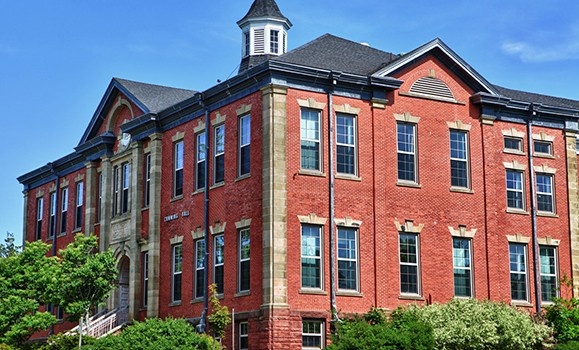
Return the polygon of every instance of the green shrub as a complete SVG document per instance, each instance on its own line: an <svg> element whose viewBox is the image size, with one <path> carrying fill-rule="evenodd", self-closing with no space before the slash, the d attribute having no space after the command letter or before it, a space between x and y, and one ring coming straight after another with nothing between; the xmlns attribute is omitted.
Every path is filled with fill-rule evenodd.
<svg viewBox="0 0 579 350"><path fill-rule="evenodd" d="M373 350L377 349L384 350L429 350L433 348L434 342L430 326L415 320L409 320L395 324L387 320L387 316L382 310L373 308L361 318L358 317L352 320L346 320L342 321L336 325L336 333L332 335L332 344L326 349L333 350Z"/></svg>
<svg viewBox="0 0 579 350"><path fill-rule="evenodd" d="M205 350L222 349L220 344L216 342L210 337L204 334L198 334L187 320L181 319L166 319L150 318L142 322L136 322L126 328L118 335L111 335L98 339L93 345L82 348L97 350L120 349L144 350L148 349L163 350L188 350L192 349Z"/></svg>
<svg viewBox="0 0 579 350"><path fill-rule="evenodd" d="M571 341L569 342L560 344L555 347L555 350L575 350L579 349L579 341Z"/></svg>
<svg viewBox="0 0 579 350"><path fill-rule="evenodd" d="M544 340L548 339L551 332L549 327L534 321L530 315L503 303L473 300L461 300L456 299L446 304L436 304L420 307L414 306L398 309L392 315L395 324L399 319L414 318L426 323L432 327L435 341L435 349L454 350L479 350L532 349L539 348Z"/></svg>
<svg viewBox="0 0 579 350"><path fill-rule="evenodd" d="M40 350L74 350L78 348L79 336L78 334L70 335L66 335L63 333L51 335L44 346L40 347ZM84 335L82 339L82 345L90 345L95 343L96 339L86 335Z"/></svg>
<svg viewBox="0 0 579 350"><path fill-rule="evenodd" d="M557 298L553 300L553 305L546 307L546 317L549 323L554 329L557 340L563 343L571 341L579 341L579 299L575 298L567 299Z"/></svg>

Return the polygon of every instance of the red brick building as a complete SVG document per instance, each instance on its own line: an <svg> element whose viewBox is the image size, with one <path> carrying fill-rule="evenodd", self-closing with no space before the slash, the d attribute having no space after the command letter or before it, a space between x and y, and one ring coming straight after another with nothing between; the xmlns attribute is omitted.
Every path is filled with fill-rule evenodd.
<svg viewBox="0 0 579 350"><path fill-rule="evenodd" d="M292 25L273 0L255 0L247 15L238 22L243 36L240 74L201 93L113 78L75 151L19 178L25 189L25 240L44 240L59 250L71 241L75 232L97 233L102 249L112 248L119 261L119 286L109 302L109 308L122 310L130 320L156 316L185 317L204 325L208 283L216 283L224 305L235 311L235 322L225 342L240 349L319 348L325 344L331 320L348 314L366 312L373 306L389 309L408 303L445 302L455 297L500 300L535 311L560 293L568 295L573 291L557 288L562 276L572 277L576 289L579 273L577 265L578 211L579 207L576 136L579 129L579 102L499 87L489 83L438 38L401 56L327 34L286 53L287 32Z"/></svg>

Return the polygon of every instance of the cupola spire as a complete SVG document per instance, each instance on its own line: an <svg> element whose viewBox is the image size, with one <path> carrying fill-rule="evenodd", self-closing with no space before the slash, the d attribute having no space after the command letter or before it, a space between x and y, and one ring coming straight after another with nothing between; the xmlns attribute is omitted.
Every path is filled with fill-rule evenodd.
<svg viewBox="0 0 579 350"><path fill-rule="evenodd" d="M242 31L242 59L239 70L240 73L252 67L265 61L271 57L281 55L285 53L287 48L287 31L291 28L292 24L290 20L282 14L275 0L254 0L248 12L242 19L237 22Z"/></svg>

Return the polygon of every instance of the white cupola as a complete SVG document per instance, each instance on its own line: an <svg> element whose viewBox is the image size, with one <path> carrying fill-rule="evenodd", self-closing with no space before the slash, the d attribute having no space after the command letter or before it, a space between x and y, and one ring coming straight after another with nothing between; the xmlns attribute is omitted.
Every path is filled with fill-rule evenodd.
<svg viewBox="0 0 579 350"><path fill-rule="evenodd" d="M292 26L291 21L282 14L278 6L274 0L255 0L248 12L242 19L237 22L242 31L242 59L239 72L244 71L256 65L265 61L273 56L278 56L284 54L287 49L287 32Z"/></svg>

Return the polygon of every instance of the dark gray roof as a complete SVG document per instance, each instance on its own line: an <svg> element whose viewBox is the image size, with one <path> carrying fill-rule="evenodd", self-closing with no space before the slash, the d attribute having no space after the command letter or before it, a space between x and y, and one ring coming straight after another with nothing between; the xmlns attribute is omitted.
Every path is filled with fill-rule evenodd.
<svg viewBox="0 0 579 350"><path fill-rule="evenodd" d="M251 6L247 14L240 20L237 22L239 23L251 18L261 18L263 17L281 19L287 21L288 20L281 12L278 6L274 0L255 0Z"/></svg>
<svg viewBox="0 0 579 350"><path fill-rule="evenodd" d="M371 75L387 64L399 58L398 55L386 52L358 43L328 34L326 34L281 56L271 59L294 64L311 67L361 75Z"/></svg>
<svg viewBox="0 0 579 350"><path fill-rule="evenodd" d="M195 95L197 91L169 87L144 83L127 80L118 78L114 78L123 88L137 100L141 102L148 110L144 112L157 113L163 110L187 99Z"/></svg>
<svg viewBox="0 0 579 350"><path fill-rule="evenodd" d="M500 94L517 101L539 104L547 106L557 107L562 108L566 108L579 109L579 101L563 98L522 91L510 89L494 85Z"/></svg>

